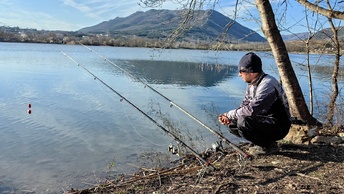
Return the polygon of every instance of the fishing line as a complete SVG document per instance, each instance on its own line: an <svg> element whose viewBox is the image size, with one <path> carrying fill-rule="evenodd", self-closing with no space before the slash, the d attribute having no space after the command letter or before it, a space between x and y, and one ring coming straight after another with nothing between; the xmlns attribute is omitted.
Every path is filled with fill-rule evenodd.
<svg viewBox="0 0 344 194"><path fill-rule="evenodd" d="M172 109L172 114L177 121L175 122L177 123L170 123L169 122L167 126L175 126L179 126L179 128L183 129L184 126L180 118L177 114L176 110L174 109ZM163 104L161 100L157 98L156 99L156 95L152 95L151 90L148 90L147 87L144 87L147 94L157 102L157 103L153 105L157 105L159 108L161 108L160 104ZM179 129L178 132L179 135L180 133L180 137L184 137L186 136L190 138L191 137L190 133L187 129L184 131L188 132L183 134L182 133ZM161 109L160 109L159 110L160 116L163 120L163 122L171 121L170 120L170 119L161 113ZM154 112L154 109L152 105L152 109ZM171 115L169 114L170 115L165 115L167 116ZM195 143L194 145L196 145ZM173 128L172 129L173 131Z"/></svg>
<svg viewBox="0 0 344 194"><path fill-rule="evenodd" d="M125 107L123 103L121 103L123 110L124 110L125 116L127 120L130 124L134 130L137 135L141 138L148 141L149 142L156 146L164 146L166 145L158 144L154 142L150 139L146 137L139 133L137 129L132 122L129 117L129 115L126 108ZM97 85L100 91L110 98L114 100L118 100L115 98L103 89L100 84L102 83L98 82L97 81ZM86 76L86 71L85 74Z"/></svg>
<svg viewBox="0 0 344 194"><path fill-rule="evenodd" d="M170 107L176 107L182 112L197 122L202 126L207 129L228 145L234 149L237 153L241 155L246 159L253 159L252 156L246 153L234 144L228 140L228 139L218 132L212 129L194 116L190 113L184 109L164 95L143 81L139 78L134 76L108 59L101 55L97 52L92 49L81 43L79 43L83 46L100 57L107 62L113 65L119 69L123 72L127 74L127 75L135 80L139 80L146 87L147 87L159 95L170 103Z"/></svg>
<svg viewBox="0 0 344 194"><path fill-rule="evenodd" d="M165 145L159 144L158 144L154 142L150 139L144 136L138 132L138 131L132 122L129 117L129 115L126 108L125 107L123 103L122 104L122 108L123 108L126 115L126 117L128 121L138 136L141 137L141 138L146 140L156 146L167 146L164 144Z"/></svg>
<svg viewBox="0 0 344 194"><path fill-rule="evenodd" d="M160 108L161 108L160 104L163 104L161 100L160 102L160 99L156 98L156 95L152 95L151 91L150 93L151 90L148 90L145 86L145 90L147 94L157 102L156 105ZM174 117L177 121L178 126L182 126L182 122L181 122L179 117L177 115L175 109L172 109L173 115ZM165 118L165 116L160 113L160 116L163 118ZM152 107L152 108L154 112L153 105ZM159 112L161 112L160 110Z"/></svg>
<svg viewBox="0 0 344 194"><path fill-rule="evenodd" d="M92 75L94 79L99 81L113 92L118 95L121 99L120 101L124 101L123 100L126 102L142 114L156 125L166 133L172 137L176 141L181 145L188 149L194 156L206 166L209 166L214 169L216 168L210 163L209 163L202 158L197 152L185 143L182 141L175 135L161 125L148 115L130 101L103 81L85 67L79 63L75 61L75 60L65 53L66 52L61 51L62 55L63 54L72 61L82 68L91 75Z"/></svg>
<svg viewBox="0 0 344 194"><path fill-rule="evenodd" d="M50 86L50 90L45 90L43 94L41 91L40 91L42 87L41 84L47 84L44 82L40 82L40 85L36 86L38 87L32 87L30 84L28 87L26 83L24 86L25 89L21 90L20 93L19 97L15 99L22 101L26 101L27 110L27 114L31 114L35 112L36 112L37 109L35 108L45 105L47 102L43 100L47 99L46 95L51 95L52 92L55 92L51 88ZM28 73L28 77L31 77L30 73L34 73L35 72L27 71L20 71L21 73ZM51 104L47 104L47 105L50 105L47 108L48 110L52 108ZM57 83L56 80L53 80L51 84L55 84ZM15 72L19 72L19 71L15 71ZM26 78L26 76L23 77Z"/></svg>
<svg viewBox="0 0 344 194"><path fill-rule="evenodd" d="M151 98L153 98L159 105L162 104L164 103L159 99L155 96L157 95L152 95L153 94L149 91L151 91L149 88L148 90L146 86L145 88L144 86L145 90L150 97L151 95ZM179 126L182 126L182 122L180 120L179 116L177 116L177 114L175 110L176 109L172 109L173 115L176 120L177 120L177 124L179 124Z"/></svg>

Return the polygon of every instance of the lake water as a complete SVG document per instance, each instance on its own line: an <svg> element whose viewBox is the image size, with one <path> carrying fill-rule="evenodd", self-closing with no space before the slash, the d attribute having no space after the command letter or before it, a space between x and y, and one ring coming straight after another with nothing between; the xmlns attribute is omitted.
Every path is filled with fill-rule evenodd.
<svg viewBox="0 0 344 194"><path fill-rule="evenodd" d="M156 125L85 71L83 66L158 122L166 124L165 128L179 131L186 143L195 146L196 151L204 151L216 139L214 135L174 107L169 107L170 103L142 84L146 83L192 114L213 129L220 130L233 142L240 141L231 136L224 128L217 125L217 115L234 108L241 102L245 89L245 84L237 75L236 65L245 52L182 50L168 50L137 48L89 47L113 63L108 62L95 53L80 45L56 45L42 44L0 43L0 188L1 193L60 193L71 188L84 188L124 172L134 172L139 165L160 166L156 158L174 157L167 152L168 144L177 144ZM318 104L325 104L329 98L330 74L314 73L315 95ZM308 99L308 80L301 64L306 60L304 55L290 54L307 101ZM265 71L276 76L275 63L270 53L257 53L262 57ZM332 65L333 56L325 55L318 61L320 55L311 55L311 63L323 66ZM28 104L32 105L32 114L27 114ZM81 66L64 56L62 50ZM114 64L125 70L124 72L112 64ZM152 153L162 153L157 156ZM109 169L109 164L115 164ZM339 85L342 87L342 78ZM315 114L319 114L321 108Z"/></svg>

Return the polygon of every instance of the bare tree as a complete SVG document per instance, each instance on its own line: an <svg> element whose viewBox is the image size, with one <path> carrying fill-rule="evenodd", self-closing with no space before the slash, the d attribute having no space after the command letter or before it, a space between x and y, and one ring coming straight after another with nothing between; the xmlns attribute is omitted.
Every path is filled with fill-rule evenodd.
<svg viewBox="0 0 344 194"><path fill-rule="evenodd" d="M331 38L335 51L335 55L336 57L332 74L332 88L333 90L331 98L329 105L328 115L327 119L329 125L333 125L334 112L335 110L336 104L336 100L339 94L338 87L338 76L340 60L341 52L341 48L340 43L338 38L338 34L339 28L336 28L333 22L333 19L337 19L344 20L344 12L340 11L334 10L332 5L331 5L329 0L326 0L327 9L320 6L321 1L316 1L313 3L310 2L305 0L297 0L300 4L304 6L308 9L327 17L332 31L333 32L333 36L329 38ZM344 1L338 1L340 2L335 1L334 4L337 5L341 3L344 3Z"/></svg>
<svg viewBox="0 0 344 194"><path fill-rule="evenodd" d="M309 106L310 114L314 115L313 114L313 86L311 70L310 65L310 42L313 37L314 37L315 33L312 32L310 26L307 11L307 9L305 9L305 17L307 25L308 31L308 36L306 41L305 42L306 46L307 68L309 84L310 93L309 102L310 103ZM315 25L316 27L317 23L317 21Z"/></svg>
<svg viewBox="0 0 344 194"><path fill-rule="evenodd" d="M262 24L262 30L272 50L284 88L285 88L292 115L297 118L307 122L309 124L313 125L316 123L316 119L313 118L309 111L307 106L295 73L292 66L286 47L279 30L276 24L275 16L270 3L268 0L255 0L256 6L259 12Z"/></svg>
<svg viewBox="0 0 344 194"><path fill-rule="evenodd" d="M333 90L331 98L329 105L328 122L328 124L333 125L334 112L336 104L336 100L338 96L339 93L338 88L338 76L340 60L340 44L338 38L338 31L339 29L335 27L333 22L332 19L333 18L328 18L333 34L333 39L332 39L335 50L335 55L336 57L334 67L332 74L332 88ZM330 10L332 9L330 4L328 3L329 8Z"/></svg>
<svg viewBox="0 0 344 194"><path fill-rule="evenodd" d="M333 42L335 50L335 55L336 57L334 67L332 74L332 88L333 90L331 98L329 105L328 120L328 124L333 125L334 112L336 104L336 100L338 96L339 93L338 88L338 76L340 60L340 44L338 38L338 31L339 29L335 27L331 18L329 18L329 22L331 26L331 29L333 33Z"/></svg>

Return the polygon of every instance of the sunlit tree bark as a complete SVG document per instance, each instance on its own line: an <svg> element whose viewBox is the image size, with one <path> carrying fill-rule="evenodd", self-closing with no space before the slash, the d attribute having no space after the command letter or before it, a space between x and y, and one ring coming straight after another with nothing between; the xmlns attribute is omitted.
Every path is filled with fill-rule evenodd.
<svg viewBox="0 0 344 194"><path fill-rule="evenodd" d="M303 0L295 0L298 2L302 5L306 7L306 8L310 10L318 13L328 18L333 18L337 19L344 20L344 12L342 10L340 11L329 9L324 8L318 5L319 0L317 0L313 3L309 2L311 1ZM343 3L342 0L341 3Z"/></svg>
<svg viewBox="0 0 344 194"><path fill-rule="evenodd" d="M338 38L338 29L336 28L335 27L331 18L329 18L329 23L330 23L333 34L333 43L335 50L335 55L336 57L334 66L332 74L332 88L333 90L330 102L329 103L328 119L328 123L329 125L333 125L334 112L335 112L336 105L336 101L339 94L338 83L338 76L340 60L340 44Z"/></svg>
<svg viewBox="0 0 344 194"><path fill-rule="evenodd" d="M334 112L335 110L336 100L338 96L339 92L338 87L338 74L339 70L340 54L340 47L337 35L337 31L332 24L332 28L334 32L334 41L336 52L336 58L334 67L332 75L332 86L333 90L331 98L329 105L328 122L328 124L333 125Z"/></svg>

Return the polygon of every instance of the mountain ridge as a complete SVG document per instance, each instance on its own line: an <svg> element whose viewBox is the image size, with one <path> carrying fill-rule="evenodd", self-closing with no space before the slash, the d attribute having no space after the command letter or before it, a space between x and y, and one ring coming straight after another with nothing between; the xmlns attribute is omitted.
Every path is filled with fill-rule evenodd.
<svg viewBox="0 0 344 194"><path fill-rule="evenodd" d="M126 17L117 17L113 19L99 23L93 26L83 28L77 31L83 33L104 33L116 35L133 35L150 38L168 38L175 30L179 28L185 19L185 10L165 10L167 9L160 10L152 9L145 12L141 11L136 12ZM246 42L266 42L265 38L261 36L256 32L242 25L214 10L197 10L192 12L189 16L193 19L182 26L186 29L181 37L185 39L194 39L216 41L222 38L226 31L225 41L230 42L232 41L237 43ZM229 28L226 27L230 24Z"/></svg>

